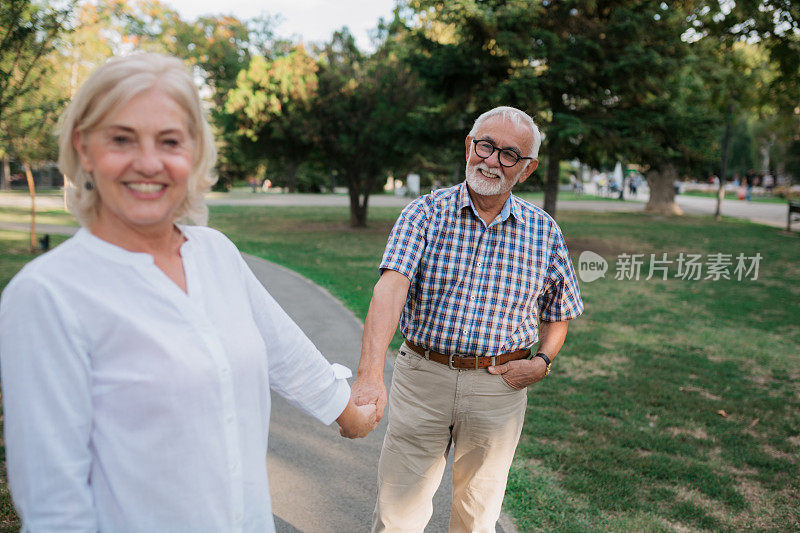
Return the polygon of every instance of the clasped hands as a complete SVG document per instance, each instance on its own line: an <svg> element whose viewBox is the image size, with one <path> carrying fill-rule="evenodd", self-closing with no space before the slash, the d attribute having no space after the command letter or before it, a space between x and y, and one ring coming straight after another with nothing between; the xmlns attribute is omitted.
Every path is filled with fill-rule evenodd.
<svg viewBox="0 0 800 533"><path fill-rule="evenodd" d="M337 420L340 426L340 434L344 437L353 439L364 437L372 431L382 419L387 400L386 388L380 378L376 382L367 380L363 378L359 378L352 384L350 401L342 414Z"/></svg>
<svg viewBox="0 0 800 533"><path fill-rule="evenodd" d="M352 439L365 437L376 427L378 422L376 404L355 405L353 396L351 391L351 397L347 405L342 413L336 420L340 427L340 435L344 437Z"/></svg>
<svg viewBox="0 0 800 533"><path fill-rule="evenodd" d="M349 438L358 438L366 436L375 428L383 416L387 400L386 388L380 379L376 382L367 380L359 377L352 385L350 403L337 421L340 426L340 435Z"/></svg>

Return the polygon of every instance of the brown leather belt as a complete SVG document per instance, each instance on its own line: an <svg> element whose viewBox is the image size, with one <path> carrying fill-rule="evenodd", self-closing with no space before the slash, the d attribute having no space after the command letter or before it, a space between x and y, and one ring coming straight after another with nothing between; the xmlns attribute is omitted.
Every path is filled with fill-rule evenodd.
<svg viewBox="0 0 800 533"><path fill-rule="evenodd" d="M428 359L448 366L452 369L482 369L490 366L503 364L509 361L527 358L530 354L530 349L524 349L506 353L495 356L470 356L455 354L449 356L438 352L427 350L419 346L412 343L406 339L405 341L406 345L419 355Z"/></svg>

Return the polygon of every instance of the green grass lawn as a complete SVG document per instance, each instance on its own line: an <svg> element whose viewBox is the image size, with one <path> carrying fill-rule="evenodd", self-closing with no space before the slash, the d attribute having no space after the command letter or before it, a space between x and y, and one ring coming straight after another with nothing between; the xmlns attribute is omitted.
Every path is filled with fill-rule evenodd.
<svg viewBox="0 0 800 533"><path fill-rule="evenodd" d="M605 278L580 285L587 311L571 325L566 345L555 362L551 376L530 389L527 419L511 473L504 506L522 531L672 531L797 530L800 519L800 287L800 238L775 229L730 219L718 222L702 217L665 218L637 213L594 213L561 211L559 219L575 262L582 250L597 252L610 263ZM370 227L364 231L349 228L347 208L212 207L211 224L228 234L243 251L264 257L296 270L329 290L364 319L385 241L399 208L370 208ZM651 252L675 261L682 252L700 254L704 258L716 253L762 255L757 280L686 280L675 277L676 263L671 264L668 279L645 280ZM28 237L19 231L0 233L1 283L31 257L23 252ZM641 279L614 280L619 255L645 253ZM3 524L14 524L7 495L0 499Z"/></svg>
<svg viewBox="0 0 800 533"><path fill-rule="evenodd" d="M560 221L575 260L582 249L597 252L611 263L606 278L581 285L587 312L575 322L550 378L529 390L529 411L511 474L505 505L521 530L607 531L736 530L743 529L792 530L800 523L800 468L800 305L800 253L798 236L737 220L714 221L700 217L664 218L641 214L561 212ZM345 208L231 208L212 208L212 224L229 234L243 250L282 263L325 286L363 318L377 274L376 268L397 209L371 209L369 230L350 230ZM615 266L620 253L666 254L676 262L680 253L762 255L758 279L693 281L676 278L674 264L667 280L615 280Z"/></svg>
<svg viewBox="0 0 800 533"><path fill-rule="evenodd" d="M583 193L579 194L569 191L559 191L558 196L558 201L600 201L619 202L617 195L609 196L603 196ZM540 203L544 198L544 192L522 192L517 195L529 201Z"/></svg>
<svg viewBox="0 0 800 533"><path fill-rule="evenodd" d="M767 196L761 196L751 195L751 202L787 204L787 199L776 196L769 195ZM697 197L716 198L717 196L716 192L707 192L696 190L691 191L684 191L681 195ZM725 200L738 200L737 193L735 192L727 192L725 196Z"/></svg>
<svg viewBox="0 0 800 533"><path fill-rule="evenodd" d="M47 224L71 226L78 226L77 222L72 215L63 210L37 210L36 221L37 224ZM30 209L17 207L2 207L0 210L0 223L6 222L30 224Z"/></svg>

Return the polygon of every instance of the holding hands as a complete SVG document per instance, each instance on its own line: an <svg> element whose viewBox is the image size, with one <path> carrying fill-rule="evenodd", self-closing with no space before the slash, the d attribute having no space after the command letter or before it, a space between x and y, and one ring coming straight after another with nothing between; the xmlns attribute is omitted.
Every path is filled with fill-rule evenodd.
<svg viewBox="0 0 800 533"><path fill-rule="evenodd" d="M376 407L376 419L378 423L382 419L387 402L387 391L382 379L372 380L359 377L353 384L351 388L351 397L353 402L357 405L363 405L374 404Z"/></svg>
<svg viewBox="0 0 800 533"><path fill-rule="evenodd" d="M347 406L337 420L340 427L340 434L344 437L352 439L365 437L376 427L379 420L376 414L376 405L373 403L362 405L357 405L354 401L353 393Z"/></svg>

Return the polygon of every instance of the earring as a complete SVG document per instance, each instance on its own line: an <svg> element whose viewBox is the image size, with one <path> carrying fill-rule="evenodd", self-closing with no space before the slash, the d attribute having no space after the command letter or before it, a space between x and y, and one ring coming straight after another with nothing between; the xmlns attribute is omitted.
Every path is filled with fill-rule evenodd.
<svg viewBox="0 0 800 533"><path fill-rule="evenodd" d="M94 189L94 185L93 182L90 181L86 181L84 184L84 188L88 191L92 191Z"/></svg>

